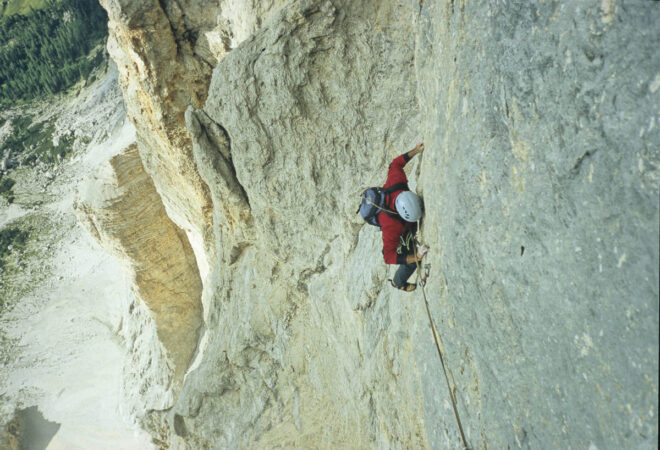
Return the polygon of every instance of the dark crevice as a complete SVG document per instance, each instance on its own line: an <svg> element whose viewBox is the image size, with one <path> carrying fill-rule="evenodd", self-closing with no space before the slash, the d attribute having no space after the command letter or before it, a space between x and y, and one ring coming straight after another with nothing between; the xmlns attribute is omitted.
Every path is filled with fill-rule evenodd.
<svg viewBox="0 0 660 450"><path fill-rule="evenodd" d="M232 247L230 254L230 260L229 264L230 266L236 263L241 257L245 251L250 245L249 243L243 242L244 243L239 243L239 244Z"/></svg>
<svg viewBox="0 0 660 450"><path fill-rule="evenodd" d="M581 167L585 160L590 158L598 151L596 150L589 150L584 153L578 158L570 171L571 174L574 175L578 173L580 171Z"/></svg>
<svg viewBox="0 0 660 450"><path fill-rule="evenodd" d="M180 415L175 413L173 422L175 434L181 437L186 437L188 433L187 434L187 429L186 427L184 418Z"/></svg>
<svg viewBox="0 0 660 450"><path fill-rule="evenodd" d="M244 187L240 182L238 178L231 154L231 139L226 129L221 125L216 122L203 110L195 110L193 114L205 139L209 144L213 144L216 148L218 155L217 157L222 159L229 173L228 175L231 179L226 181L236 186L239 194L246 204L249 210L251 210L251 206L248 194ZM223 152L218 144L218 138L225 138L227 145L227 151ZM209 127L213 128L217 126L217 130L208 130Z"/></svg>
<svg viewBox="0 0 660 450"><path fill-rule="evenodd" d="M298 288L301 292L308 293L307 285L312 276L322 274L327 268L323 261L326 256L331 250L330 244L329 243L321 254L317 259L316 267L304 269L299 276ZM337 239L337 235L333 240L333 241Z"/></svg>
<svg viewBox="0 0 660 450"><path fill-rule="evenodd" d="M230 170L236 183L240 190L242 196L245 200L250 210L252 209L250 203L249 197L244 187L240 182L238 178L236 169L233 163L233 159L231 156L232 147L231 143L231 139L226 129L221 125L214 121L209 117L209 120L213 121L219 128L224 134L227 141L230 156L226 159Z"/></svg>
<svg viewBox="0 0 660 450"><path fill-rule="evenodd" d="M164 16L167 21L174 40L177 48L177 56L181 53L180 45L177 37L178 34L176 28L170 19L168 13L167 6L165 0L158 0L159 5L162 11Z"/></svg>
<svg viewBox="0 0 660 450"><path fill-rule="evenodd" d="M182 43L186 42L190 43L192 49L195 45L199 36L199 32L196 30L190 29L186 26L184 9L178 1L174 0L175 3L181 13L181 19L182 31L174 24L170 18L165 0L159 0L159 4L168 23L177 48L177 55L182 54Z"/></svg>

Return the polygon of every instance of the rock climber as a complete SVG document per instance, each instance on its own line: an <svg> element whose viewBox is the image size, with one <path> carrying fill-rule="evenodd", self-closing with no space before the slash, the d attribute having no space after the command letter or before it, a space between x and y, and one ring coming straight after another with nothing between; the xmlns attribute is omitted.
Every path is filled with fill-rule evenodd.
<svg viewBox="0 0 660 450"><path fill-rule="evenodd" d="M415 290L416 284L406 282L416 269L417 265L428 251L428 246L416 244L414 236L417 228L417 223L421 218L423 211L422 201L419 196L406 189L396 190L387 196L385 202L386 208L397 211L398 216L390 215L383 211L379 212L377 217L381 227L383 242L383 254L386 264L400 264L391 283L396 288L409 292ZM399 184L407 184L408 180L403 169L409 160L424 150L424 145L421 141L414 149L393 159L390 165L386 182L383 189ZM425 282L425 275L421 281Z"/></svg>

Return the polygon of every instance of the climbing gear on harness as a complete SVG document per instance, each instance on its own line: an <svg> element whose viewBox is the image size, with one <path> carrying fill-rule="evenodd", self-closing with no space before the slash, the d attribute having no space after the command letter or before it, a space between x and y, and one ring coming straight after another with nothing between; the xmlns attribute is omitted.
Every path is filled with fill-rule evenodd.
<svg viewBox="0 0 660 450"><path fill-rule="evenodd" d="M386 188L376 187L372 187L365 190L361 195L362 201L356 213L360 213L364 220L369 224L380 227L377 216L381 211L392 217L400 218L398 213L387 208L386 207L386 200L389 195L394 192L408 189L407 183L399 183Z"/></svg>
<svg viewBox="0 0 660 450"><path fill-rule="evenodd" d="M416 285L416 284L406 282L403 286L397 286L392 279L388 279L388 280L392 286L393 287L397 289L402 290L407 292L411 292L415 290L417 286Z"/></svg>
<svg viewBox="0 0 660 450"><path fill-rule="evenodd" d="M417 247L417 251L416 256L417 258L421 258L428 252L429 248L427 245L422 245Z"/></svg>
<svg viewBox="0 0 660 450"><path fill-rule="evenodd" d="M420 197L409 191L404 191L395 199L395 206L398 213L406 222L415 222L419 220L422 214L422 203Z"/></svg>
<svg viewBox="0 0 660 450"><path fill-rule="evenodd" d="M419 282L419 286L423 288L424 286L425 288L430 272L430 264L426 264L425 266L424 264L424 270Z"/></svg>
<svg viewBox="0 0 660 450"><path fill-rule="evenodd" d="M390 282L392 286L400 290L410 292L416 289L417 283L408 283L407 280L411 277L412 273L416 270L416 266L412 263L403 262L402 259L414 254L414 234L412 229L408 229L399 236L399 244L397 250L397 260L400 264L393 278Z"/></svg>
<svg viewBox="0 0 660 450"><path fill-rule="evenodd" d="M402 234L399 238L399 245L397 248L397 254L413 254L413 243L414 237L412 232L409 231Z"/></svg>

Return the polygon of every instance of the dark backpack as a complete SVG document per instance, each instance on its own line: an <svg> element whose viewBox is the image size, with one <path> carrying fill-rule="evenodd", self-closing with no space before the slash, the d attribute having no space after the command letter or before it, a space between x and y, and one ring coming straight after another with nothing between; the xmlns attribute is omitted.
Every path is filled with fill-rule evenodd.
<svg viewBox="0 0 660 450"><path fill-rule="evenodd" d="M368 224L380 227L378 219L378 213L382 211L388 215L395 218L400 219L400 217L396 211L392 211L385 207L387 197L393 192L401 190L408 190L408 186L407 183L398 183L387 188L375 187L369 188L364 191L361 196L362 200L360 205L356 213L358 212Z"/></svg>

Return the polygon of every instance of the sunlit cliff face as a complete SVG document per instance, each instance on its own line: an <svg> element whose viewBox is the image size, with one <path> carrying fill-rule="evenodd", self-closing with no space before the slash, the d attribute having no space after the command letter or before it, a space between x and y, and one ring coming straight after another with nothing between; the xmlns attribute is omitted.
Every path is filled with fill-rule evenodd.
<svg viewBox="0 0 660 450"><path fill-rule="evenodd" d="M159 442L174 448L299 446L414 447L451 448L460 446L457 415L471 446L563 446L630 447L655 442L658 433L647 412L657 410L657 219L658 213L657 36L651 32L658 8L622 9L610 2L579 6L553 3L514 5L432 1L418 3L326 1L258 2L135 2L103 0L110 18L110 53L118 63L127 111L137 130L137 145L111 161L106 180L89 192L110 188L100 203L80 206L102 243L124 258L146 320L152 320L157 331L151 342L135 343L133 356L149 348L167 377L137 356L125 375L127 393L142 373L169 394L159 408L137 408L140 424ZM426 152L407 167L411 188L423 197L426 210L420 237L430 248L431 277L426 289L448 367L445 380L420 296L392 290L386 282L394 269L383 264L379 230L364 225L354 213L362 189L383 184L389 162L423 138ZM448 382L458 405L456 415L449 404Z"/></svg>

